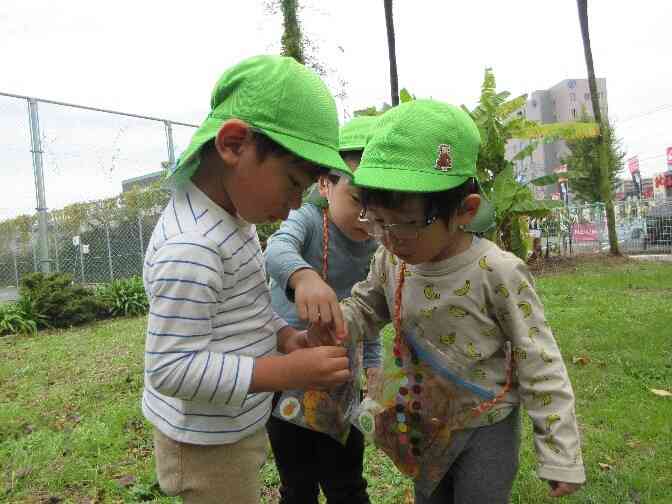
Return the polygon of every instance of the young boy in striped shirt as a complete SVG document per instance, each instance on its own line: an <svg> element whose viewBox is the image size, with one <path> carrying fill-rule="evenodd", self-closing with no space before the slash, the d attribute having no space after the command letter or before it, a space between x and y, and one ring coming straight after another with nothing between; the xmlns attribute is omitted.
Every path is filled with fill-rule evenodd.
<svg viewBox="0 0 672 504"><path fill-rule="evenodd" d="M225 72L216 85L211 98L211 112L194 135L169 178L175 190L154 231L148 247L143 276L150 302L145 357L145 385L142 403L143 414L153 424L157 470L160 486L169 495L180 495L186 503L258 503L259 495L258 470L266 458L266 436L263 428L270 414L273 391L290 389L329 388L351 379L346 349L334 346L307 348L305 334L290 327L272 309L258 236L254 224L286 218L291 208L299 208L303 191L329 169L348 171L338 152L338 119L333 99L319 77L289 57L259 56L245 60ZM342 320L335 320L337 327L343 328Z"/></svg>

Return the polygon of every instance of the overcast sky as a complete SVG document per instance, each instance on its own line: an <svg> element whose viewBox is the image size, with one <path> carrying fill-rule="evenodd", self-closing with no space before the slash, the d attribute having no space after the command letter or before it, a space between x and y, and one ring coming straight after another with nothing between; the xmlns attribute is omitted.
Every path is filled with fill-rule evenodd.
<svg viewBox="0 0 672 504"><path fill-rule="evenodd" d="M207 114L211 89L222 70L245 57L260 53L278 53L281 28L280 15L267 12L262 1L165 1L1 0L0 5L0 91L195 123ZM500 90L509 90L515 95L547 88L566 78L584 78L586 73L575 0L474 0L469 2L396 0L395 9L399 82L416 95L471 106L477 100L485 66L493 66ZM588 0L596 74L607 79L609 111L629 156L638 155L644 177L665 170L665 148L672 145L672 78L670 26L672 22L672 2L665 0L616 1ZM156 170L166 158L164 125L40 104L48 206L55 209L70 202L118 194L121 180ZM305 1L301 15L305 32L317 46L316 57L330 70L327 80L335 93L344 79L347 97L339 102L341 114L389 100L389 72L382 0ZM28 211L35 206L25 102L0 97L0 218ZM177 150L185 147L190 134L189 128L176 128Z"/></svg>

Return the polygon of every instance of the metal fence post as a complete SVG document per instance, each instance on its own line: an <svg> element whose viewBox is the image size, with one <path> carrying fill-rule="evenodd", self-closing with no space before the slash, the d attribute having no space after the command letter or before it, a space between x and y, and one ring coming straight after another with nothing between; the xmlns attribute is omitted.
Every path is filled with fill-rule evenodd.
<svg viewBox="0 0 672 504"><path fill-rule="evenodd" d="M108 260L110 276L110 281L114 280L112 255L110 239L109 224L108 222L105 222L106 239L107 245L108 256Z"/></svg>
<svg viewBox="0 0 672 504"><path fill-rule="evenodd" d="M140 243L140 260L141 272L144 267L144 243L143 232L142 217L142 213L140 212L138 216L138 224Z"/></svg>
<svg viewBox="0 0 672 504"><path fill-rule="evenodd" d="M34 171L36 194L36 209L38 216L39 269L44 273L49 273L51 269L51 262L49 257L49 253L47 212L44 179L42 153L38 111L38 105L35 99L30 98L28 101L28 106L31 141L31 148Z"/></svg>
<svg viewBox="0 0 672 504"><path fill-rule="evenodd" d="M15 247L12 247L12 254L14 267L16 284L17 288L19 287L19 280L18 263L16 254L17 252Z"/></svg>
<svg viewBox="0 0 672 504"><path fill-rule="evenodd" d="M172 124L170 121L164 121L165 130L166 134L167 145L168 157L168 161L169 165L168 166L169 170L172 170L175 163L175 156L173 139Z"/></svg>

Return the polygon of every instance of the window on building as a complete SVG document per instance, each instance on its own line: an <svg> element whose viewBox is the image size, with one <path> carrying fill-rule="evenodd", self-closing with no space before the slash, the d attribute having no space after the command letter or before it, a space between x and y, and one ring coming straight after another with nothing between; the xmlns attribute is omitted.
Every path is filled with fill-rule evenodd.
<svg viewBox="0 0 672 504"><path fill-rule="evenodd" d="M570 115L572 119L576 119L576 109L572 107L570 110Z"/></svg>
<svg viewBox="0 0 672 504"><path fill-rule="evenodd" d="M576 94L574 93L570 93L569 96L570 102L575 102L576 100Z"/></svg>
<svg viewBox="0 0 672 504"><path fill-rule="evenodd" d="M584 95L584 99L587 101L591 100L590 99L590 93L585 93Z"/></svg>

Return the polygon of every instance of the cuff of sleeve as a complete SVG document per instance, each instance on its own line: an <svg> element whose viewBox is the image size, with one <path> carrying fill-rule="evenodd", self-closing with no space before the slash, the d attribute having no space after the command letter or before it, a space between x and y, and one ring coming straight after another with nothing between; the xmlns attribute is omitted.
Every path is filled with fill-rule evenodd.
<svg viewBox="0 0 672 504"><path fill-rule="evenodd" d="M235 387L229 400L228 403L231 407L241 408L249 392L249 388L251 383L254 366L254 358L249 356L235 356L239 359L238 376Z"/></svg>
<svg viewBox="0 0 672 504"><path fill-rule="evenodd" d="M285 264L282 268L282 270L278 276L278 280L282 289L286 292L292 290L289 286L289 280L292 274L301 269L314 269L307 262L303 261L295 261L297 260Z"/></svg>
<svg viewBox="0 0 672 504"><path fill-rule="evenodd" d="M276 314L275 318L271 321L271 326L274 331L276 334L289 325L285 320L278 315Z"/></svg>
<svg viewBox="0 0 672 504"><path fill-rule="evenodd" d="M374 368L380 368L382 363L380 358L376 357L376 358L368 358L363 359L363 366L365 369Z"/></svg>
<svg viewBox="0 0 672 504"><path fill-rule="evenodd" d="M564 467L548 465L540 465L537 469L537 473L538 477L545 480L579 484L585 483L586 479L584 466L580 465L568 467Z"/></svg>

